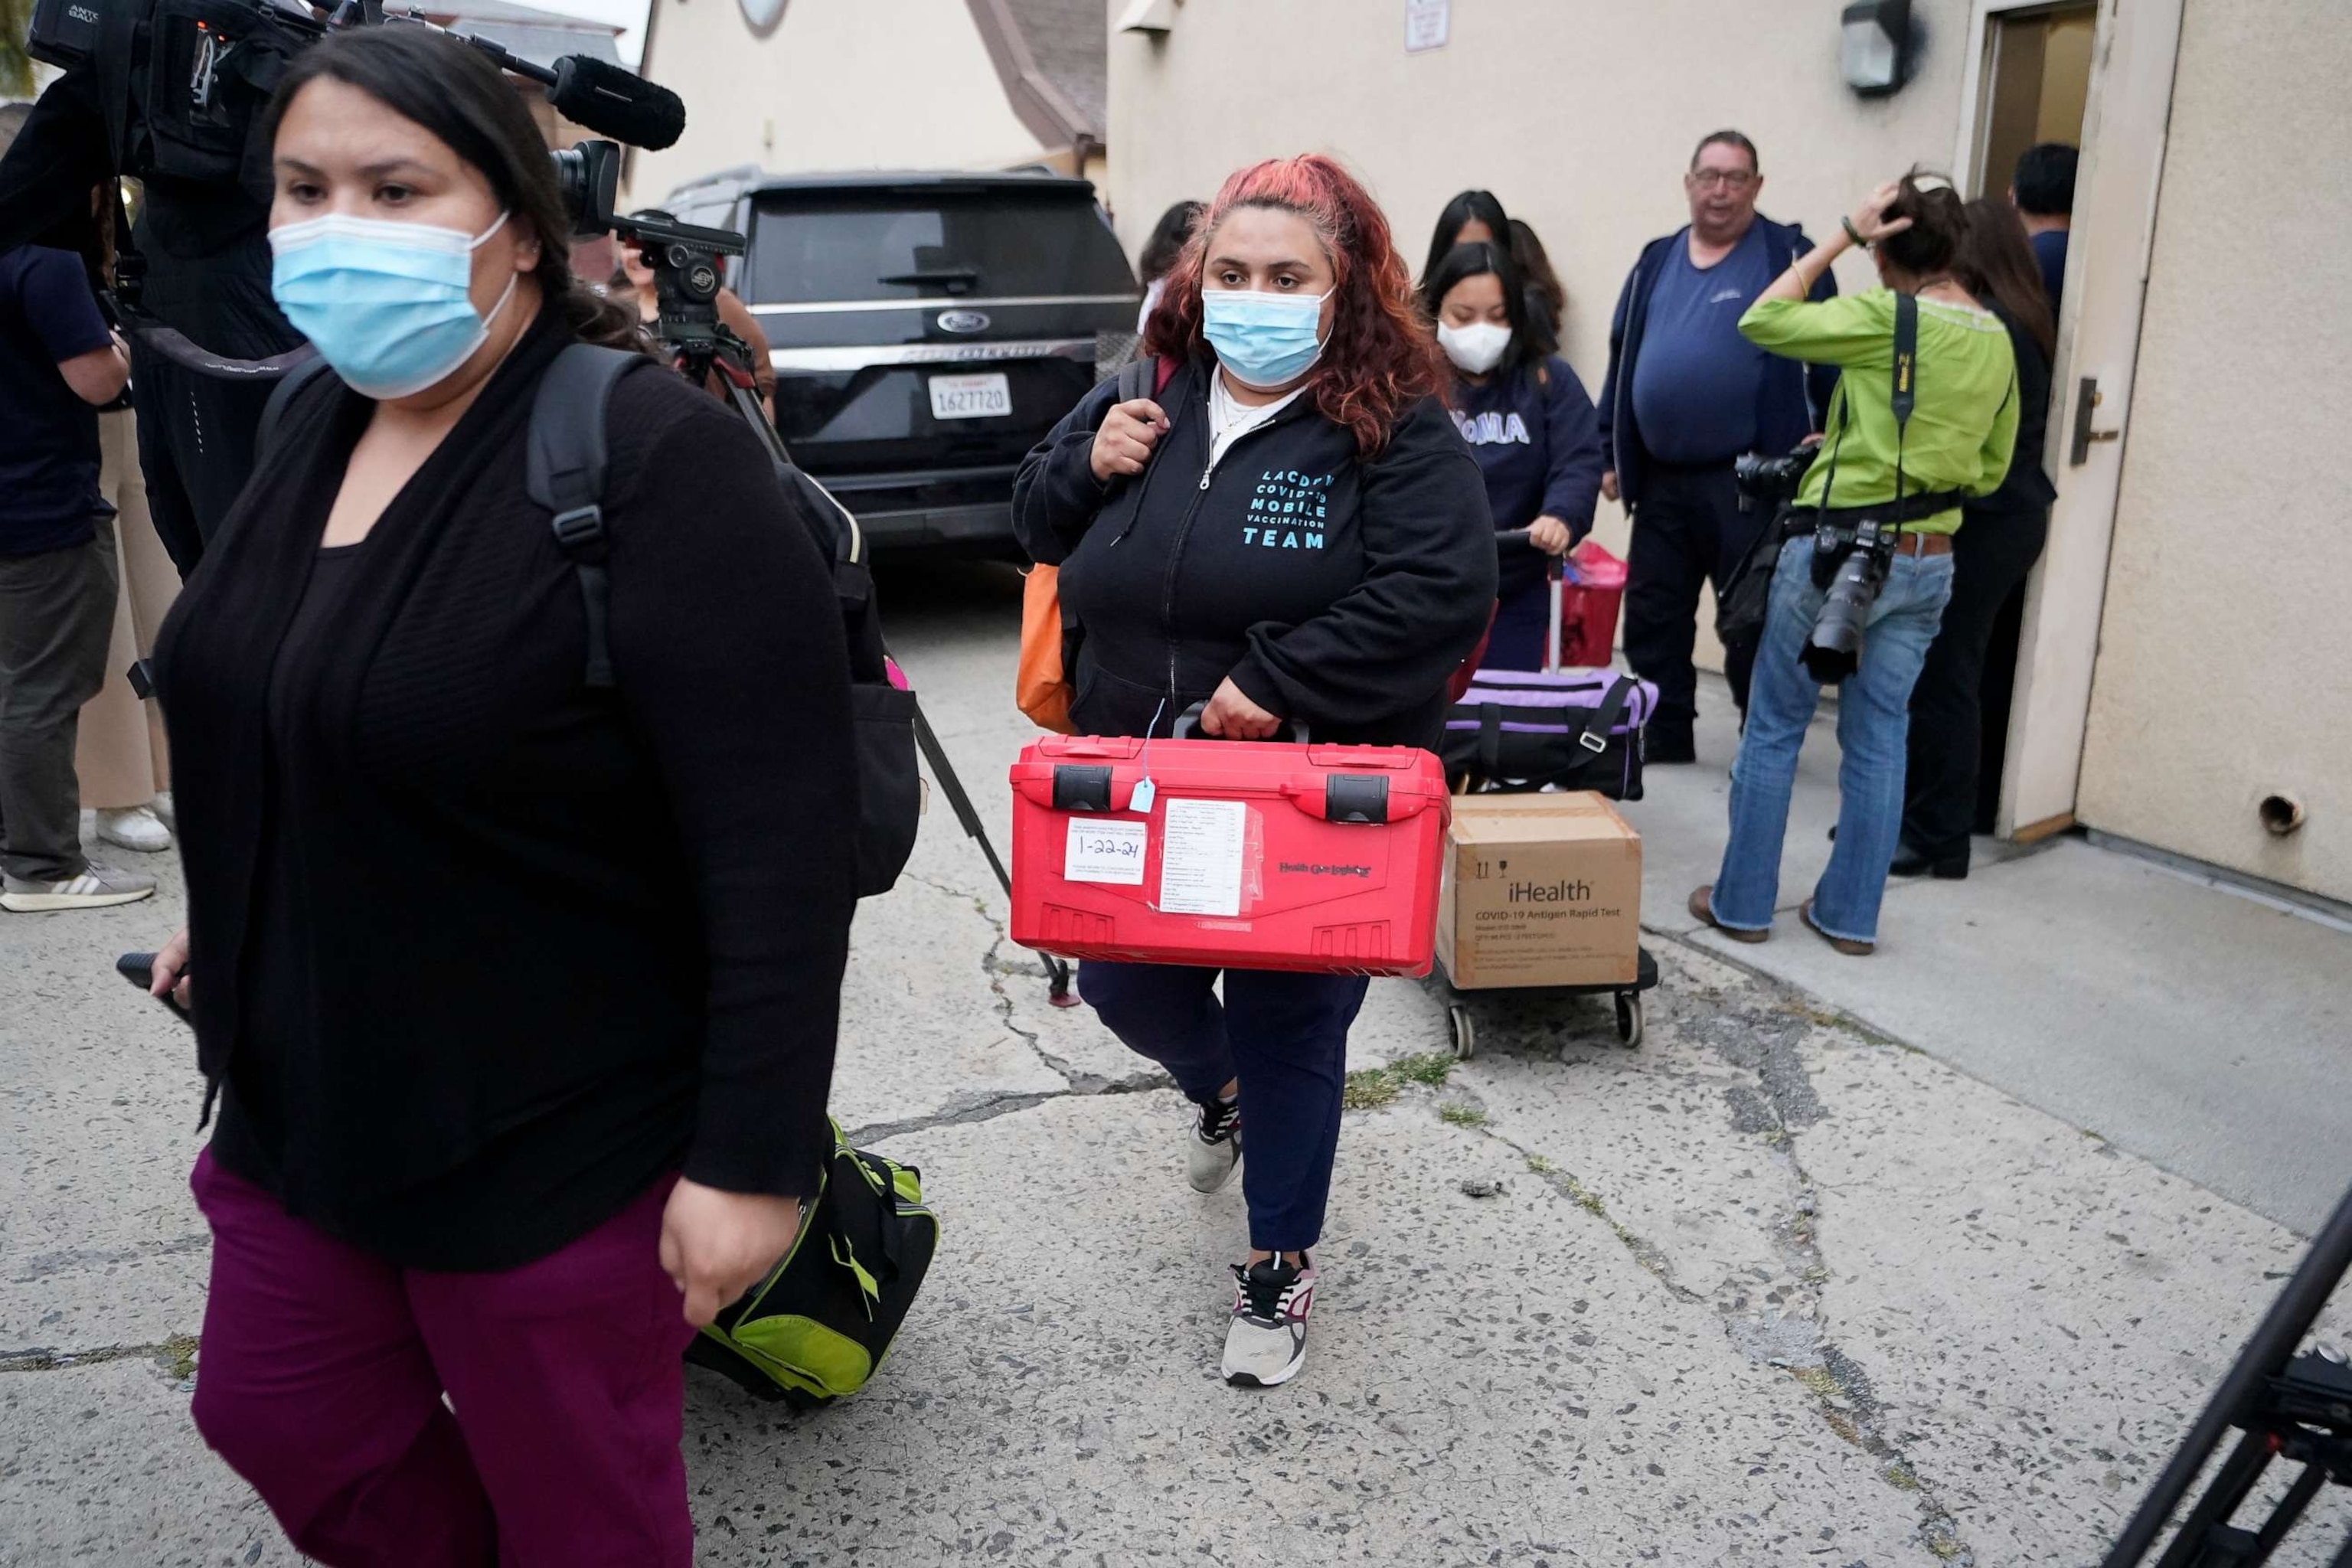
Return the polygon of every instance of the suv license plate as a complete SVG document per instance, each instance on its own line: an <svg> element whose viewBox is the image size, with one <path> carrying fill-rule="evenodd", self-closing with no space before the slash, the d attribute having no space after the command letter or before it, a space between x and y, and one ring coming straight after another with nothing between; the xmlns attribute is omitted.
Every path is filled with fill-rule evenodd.
<svg viewBox="0 0 2352 1568"><path fill-rule="evenodd" d="M933 417L940 420L1004 416L1013 413L1007 377L1003 372L973 374L933 376L928 382Z"/></svg>

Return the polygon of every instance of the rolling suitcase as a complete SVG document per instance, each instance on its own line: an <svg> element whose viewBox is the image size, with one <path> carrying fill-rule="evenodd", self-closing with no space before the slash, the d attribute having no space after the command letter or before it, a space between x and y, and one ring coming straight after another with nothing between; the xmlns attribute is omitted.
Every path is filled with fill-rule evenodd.
<svg viewBox="0 0 2352 1568"><path fill-rule="evenodd" d="M1431 968L1449 795L1439 759L1417 749L1054 735L1027 747L1014 765L1013 941L1031 949L1082 959L1339 973L1422 975Z"/></svg>

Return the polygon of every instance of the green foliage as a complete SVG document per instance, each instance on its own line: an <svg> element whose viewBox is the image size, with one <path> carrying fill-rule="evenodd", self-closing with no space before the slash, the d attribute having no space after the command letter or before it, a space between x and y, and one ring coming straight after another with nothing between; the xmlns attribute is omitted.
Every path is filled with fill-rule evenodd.
<svg viewBox="0 0 2352 1568"><path fill-rule="evenodd" d="M1390 1063L1388 1070L1402 1079L1433 1088L1444 1086L1454 1063L1452 1056L1442 1053L1427 1053L1402 1057Z"/></svg>
<svg viewBox="0 0 2352 1568"><path fill-rule="evenodd" d="M1468 1128L1479 1127L1486 1124L1487 1118L1486 1111L1470 1105L1450 1102L1439 1106L1440 1119L1451 1125Z"/></svg>
<svg viewBox="0 0 2352 1568"><path fill-rule="evenodd" d="M1343 1086L1343 1107L1348 1110L1373 1109L1391 1103L1399 1096L1400 1082L1384 1068L1366 1068L1348 1073Z"/></svg>

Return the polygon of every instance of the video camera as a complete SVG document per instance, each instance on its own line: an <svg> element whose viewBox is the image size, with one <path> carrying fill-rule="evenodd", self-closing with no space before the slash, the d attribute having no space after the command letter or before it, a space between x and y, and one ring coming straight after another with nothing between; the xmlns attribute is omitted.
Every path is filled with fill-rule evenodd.
<svg viewBox="0 0 2352 1568"><path fill-rule="evenodd" d="M699 383L719 363L729 381L749 384L750 347L719 324L715 302L723 282L719 258L744 253L745 238L731 231L681 224L672 220L618 215L614 209L622 150L610 141L591 141L551 153L562 195L576 237L590 237L610 233L636 247L656 277L657 314L651 334L675 354L681 372Z"/></svg>
<svg viewBox="0 0 2352 1568"><path fill-rule="evenodd" d="M150 79L144 101L123 106L175 141L192 131L249 130L253 111L273 89L284 61L333 30L391 24L432 26L419 14L384 8L383 0L342 0L323 21L318 13L327 8L293 0L35 0L25 49L33 58L68 71L87 68L127 80L132 63L124 56L142 20L155 28L150 43ZM450 35L484 53L503 69L540 83L552 105L568 119L622 142L658 151L674 143L685 126L684 105L675 94L614 65L586 56L562 56L550 68L520 58L492 40L469 33Z"/></svg>

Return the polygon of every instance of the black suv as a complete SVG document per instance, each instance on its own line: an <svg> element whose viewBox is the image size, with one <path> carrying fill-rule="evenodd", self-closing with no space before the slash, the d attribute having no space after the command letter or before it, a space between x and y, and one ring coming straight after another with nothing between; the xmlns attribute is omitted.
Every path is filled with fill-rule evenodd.
<svg viewBox="0 0 2352 1568"><path fill-rule="evenodd" d="M1140 294L1088 181L1042 174L886 174L776 177L738 169L679 188L664 204L682 222L734 230L747 237L747 254L730 264L730 284L757 317L772 345L778 428L793 459L857 513L877 546L940 546L991 552L1011 549L1010 486L1020 459L1094 384L1098 334L1133 333Z"/></svg>

